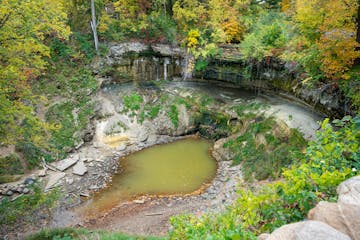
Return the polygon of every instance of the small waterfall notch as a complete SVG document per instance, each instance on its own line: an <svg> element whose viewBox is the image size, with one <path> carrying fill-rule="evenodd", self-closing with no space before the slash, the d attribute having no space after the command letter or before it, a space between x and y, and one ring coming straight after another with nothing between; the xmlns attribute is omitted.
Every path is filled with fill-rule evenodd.
<svg viewBox="0 0 360 240"><path fill-rule="evenodd" d="M109 66L110 71L108 71L104 77L111 78L110 82L113 83L137 82L154 81L178 79L188 79L192 77L192 68L189 72L189 65L193 59L181 48L163 44L150 45L146 45L142 43L135 42L133 43L121 43L110 47L110 51L105 64Z"/></svg>

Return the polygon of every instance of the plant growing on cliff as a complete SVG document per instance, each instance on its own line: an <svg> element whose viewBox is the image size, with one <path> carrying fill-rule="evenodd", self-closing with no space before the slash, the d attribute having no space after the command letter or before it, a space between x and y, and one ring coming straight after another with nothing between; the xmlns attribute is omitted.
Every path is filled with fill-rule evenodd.
<svg viewBox="0 0 360 240"><path fill-rule="evenodd" d="M171 121L175 128L179 127L178 126L179 118L179 113L177 108L176 105L169 105L170 109L169 109L168 113L167 113Z"/></svg>

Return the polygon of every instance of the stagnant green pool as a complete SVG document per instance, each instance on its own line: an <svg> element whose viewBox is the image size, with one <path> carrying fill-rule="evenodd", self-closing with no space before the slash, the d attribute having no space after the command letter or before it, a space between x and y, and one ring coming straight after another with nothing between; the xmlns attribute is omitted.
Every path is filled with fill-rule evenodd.
<svg viewBox="0 0 360 240"><path fill-rule="evenodd" d="M87 211L103 211L115 206L122 201L140 195L160 195L183 194L191 193L201 188L205 184L210 182L216 173L216 161L211 156L211 150L212 142L197 138L189 138L180 140L167 144L155 146L130 155L120 160L120 173L114 176L111 186L96 194L90 204L86 207Z"/></svg>

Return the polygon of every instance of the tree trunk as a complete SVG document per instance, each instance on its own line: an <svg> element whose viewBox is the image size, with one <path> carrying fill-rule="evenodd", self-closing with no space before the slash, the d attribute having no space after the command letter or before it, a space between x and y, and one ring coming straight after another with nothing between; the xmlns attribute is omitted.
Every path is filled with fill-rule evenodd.
<svg viewBox="0 0 360 240"><path fill-rule="evenodd" d="M360 2L358 6L357 22L357 33L356 40L359 44L360 42Z"/></svg>
<svg viewBox="0 0 360 240"><path fill-rule="evenodd" d="M92 18L90 23L92 31L93 31L94 41L95 48L97 55L98 53L98 40L97 29L97 25L98 25L96 21L95 9L95 5L94 0L91 0L91 10Z"/></svg>

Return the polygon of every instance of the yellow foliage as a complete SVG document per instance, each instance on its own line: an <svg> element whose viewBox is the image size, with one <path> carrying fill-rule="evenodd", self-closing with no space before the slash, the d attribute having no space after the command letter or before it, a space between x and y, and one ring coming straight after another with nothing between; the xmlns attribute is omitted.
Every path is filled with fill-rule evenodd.
<svg viewBox="0 0 360 240"><path fill-rule="evenodd" d="M176 1L174 5L173 6L173 17L181 31L186 32L192 27L197 26L203 26L207 19L206 12L206 10L204 4L199 1L191 0L185 0L181 1Z"/></svg>
<svg viewBox="0 0 360 240"><path fill-rule="evenodd" d="M356 41L356 27L355 18L357 11L357 0L346 0L342 1L330 0L325 5L325 9L326 13L323 22L319 27L319 29L322 34L317 44L322 56L321 69L325 74L325 76L334 79L347 78L346 73L356 58L360 57L360 53L354 49L359 45Z"/></svg>
<svg viewBox="0 0 360 240"><path fill-rule="evenodd" d="M101 13L100 24L99 22L98 31L100 33L104 33L109 30L110 25L112 21L112 20L109 14L107 14L107 12L103 10Z"/></svg>
<svg viewBox="0 0 360 240"><path fill-rule="evenodd" d="M296 0L296 14L295 18L302 33L314 44L320 53L320 69L326 77L334 79L348 78L346 73L353 63L356 58L360 57L360 53L355 48L359 45L356 41L356 22L355 22L358 4L357 0L345 0L341 1L337 0Z"/></svg>
<svg viewBox="0 0 360 240"><path fill-rule="evenodd" d="M227 43L234 42L239 42L241 39L245 31L246 30L242 27L240 25L236 18L234 16L232 17L223 23L222 24L222 28L226 35L226 41Z"/></svg>
<svg viewBox="0 0 360 240"><path fill-rule="evenodd" d="M199 40L200 34L198 29L193 29L188 32L187 43L187 47L192 48L196 48L198 46L199 42Z"/></svg>
<svg viewBox="0 0 360 240"><path fill-rule="evenodd" d="M64 8L64 2L60 0L25 0L21 1L13 0L3 0L0 5L0 92L0 122L2 122L0 129L0 134L1 142L11 143L16 139L21 137L22 130L18 123L27 116L28 120L33 120L32 125L42 124L34 119L31 107L24 105L24 99L29 102L32 99L30 90L28 80L36 79L44 70L47 63L45 58L50 56L50 49L44 44L47 37L67 38L70 33L70 28L66 25L67 17Z"/></svg>

